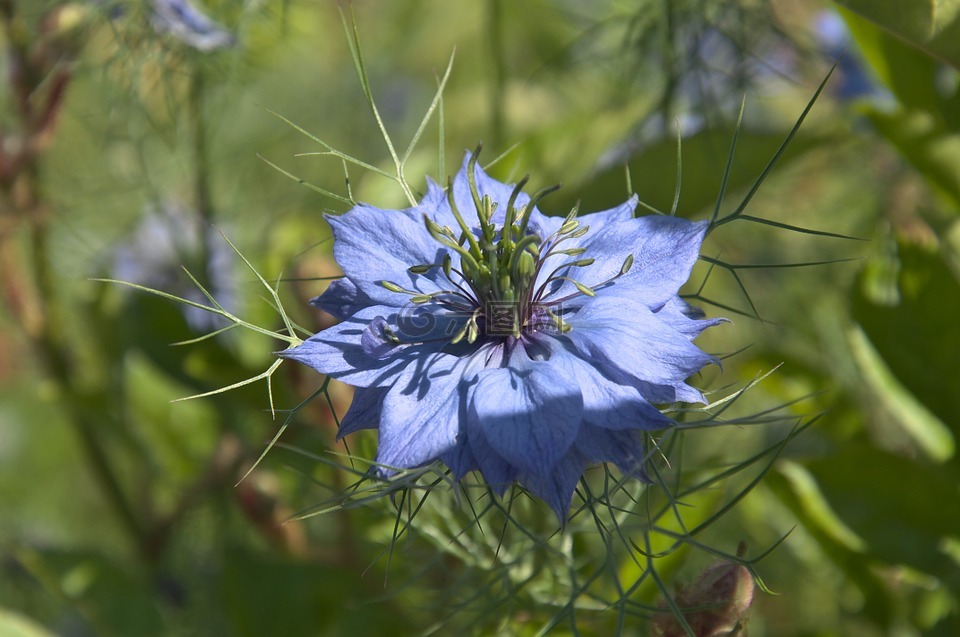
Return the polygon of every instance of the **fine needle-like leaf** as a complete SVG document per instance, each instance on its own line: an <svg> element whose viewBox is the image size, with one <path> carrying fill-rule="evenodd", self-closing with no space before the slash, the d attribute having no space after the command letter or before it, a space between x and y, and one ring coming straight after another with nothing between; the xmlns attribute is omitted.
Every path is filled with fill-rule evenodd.
<svg viewBox="0 0 960 637"><path fill-rule="evenodd" d="M318 193L347 205L355 205L355 202L350 198L337 194L308 182L305 180L296 176L259 154L256 156L271 167L285 176L310 189Z"/></svg>
<svg viewBox="0 0 960 637"><path fill-rule="evenodd" d="M727 160L724 171L718 196L708 229L708 233L718 222L720 212L729 179L730 172L733 164L736 146L742 126L746 98L744 97L741 103Z"/></svg>
<svg viewBox="0 0 960 637"><path fill-rule="evenodd" d="M397 152L376 105L363 58L360 42L359 31L351 5L350 12L351 25L347 23L347 19L342 9L340 9L341 20L347 36L348 43L356 72L369 107L397 171L396 179L408 200L411 206L416 206L417 202L403 175L403 163Z"/></svg>
<svg viewBox="0 0 960 637"><path fill-rule="evenodd" d="M200 309L223 317L251 331L287 342L291 346L295 346L303 342L299 337L290 336L252 324L237 317L228 311L220 308L208 306L203 304L152 288L126 281L104 278L93 278L92 281L116 284L132 288L179 303Z"/></svg>
<svg viewBox="0 0 960 637"><path fill-rule="evenodd" d="M287 330L291 338L297 338L295 327L283 307L279 297L278 289L267 282L259 272L233 243L229 239L223 232L217 229L221 236L225 241L256 277L272 298L274 307L280 315ZM304 330L296 326L297 329Z"/></svg>
<svg viewBox="0 0 960 637"><path fill-rule="evenodd" d="M172 400L171 402L180 402L202 398L211 396L230 391L256 382L260 380L266 379L268 383L268 393L270 400L271 415L275 413L272 397L271 382L270 380L272 375L283 362L283 359L276 359L267 370L255 376L230 385L206 392L183 397Z"/></svg>
<svg viewBox="0 0 960 637"><path fill-rule="evenodd" d="M299 156L320 155L326 155L338 157L343 160L390 179L395 178L391 174L369 163L354 157L335 148L320 138L311 133L291 120L276 112L270 109L266 109L268 113L273 115L312 141L322 146L325 150L324 152L314 153L307 152L298 154Z"/></svg>
<svg viewBox="0 0 960 637"><path fill-rule="evenodd" d="M195 338L170 343L171 346L183 346L196 344L215 337L240 326L236 323L231 323L231 324Z"/></svg>
<svg viewBox="0 0 960 637"><path fill-rule="evenodd" d="M211 303L216 309L223 311L224 309L208 290L194 276L185 266L181 266L181 268L194 285Z"/></svg>
<svg viewBox="0 0 960 637"><path fill-rule="evenodd" d="M446 179L445 172L445 143L446 139L445 134L445 120L443 96L442 92L439 92L438 113L438 183L445 183Z"/></svg>
<svg viewBox="0 0 960 637"><path fill-rule="evenodd" d="M406 163L420 139L434 113L437 109L441 102L443 92L452 70L456 52L452 53L444 74L440 80L437 91L407 148L399 162L402 166Z"/></svg>
<svg viewBox="0 0 960 637"><path fill-rule="evenodd" d="M299 411L319 395L327 391L329 381L329 377L327 377L321 387L296 406L286 417L276 433L263 450L256 460L241 477L238 481L235 486L243 482L257 467L270 451L276 444L292 420ZM284 359L278 359L271 367L268 372L272 373ZM272 397L271 399L271 412L273 412Z"/></svg>
<svg viewBox="0 0 960 637"><path fill-rule="evenodd" d="M757 217L751 215L741 214L738 219L788 230L798 233L831 238L837 238L856 241L867 241L870 239L848 235L811 229Z"/></svg>
<svg viewBox="0 0 960 637"><path fill-rule="evenodd" d="M670 212L670 216L675 216L678 210L682 184L682 133L679 120L677 120L677 147L676 184L674 196Z"/></svg>
<svg viewBox="0 0 960 637"><path fill-rule="evenodd" d="M722 225L740 217L762 184L769 175L787 149L815 104L839 63L839 59L830 69L807 104L792 128L773 156L769 161L735 210L725 217L718 219L717 215L719 211L719 202L708 231L709 232Z"/></svg>

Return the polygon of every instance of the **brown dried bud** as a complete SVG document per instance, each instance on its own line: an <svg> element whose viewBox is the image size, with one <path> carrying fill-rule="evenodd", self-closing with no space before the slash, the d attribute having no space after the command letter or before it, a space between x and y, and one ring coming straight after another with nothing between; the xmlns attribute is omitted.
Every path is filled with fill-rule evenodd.
<svg viewBox="0 0 960 637"><path fill-rule="evenodd" d="M703 570L695 583L678 591L674 601L683 613L684 618L697 637L746 637L746 626L747 614L752 603L754 594L754 582L751 574L744 566L728 561L720 561L709 565ZM665 603L661 602L660 607L665 611L654 620L653 634L659 637L686 637L687 633L678 619L668 609Z"/></svg>

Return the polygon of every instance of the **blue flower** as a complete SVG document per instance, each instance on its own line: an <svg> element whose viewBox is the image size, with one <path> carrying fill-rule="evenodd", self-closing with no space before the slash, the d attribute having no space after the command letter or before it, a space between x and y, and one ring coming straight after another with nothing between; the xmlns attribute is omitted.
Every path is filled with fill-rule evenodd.
<svg viewBox="0 0 960 637"><path fill-rule="evenodd" d="M696 261L708 225L667 216L634 217L636 197L613 209L577 217L576 209L565 218L545 216L535 207L548 188L530 197L522 192L526 179L513 187L486 176L472 155L446 190L431 181L419 205L405 210L384 210L362 203L340 216L327 217L334 233L334 256L345 274L312 303L342 321L281 354L356 387L353 402L342 420L339 437L366 428L379 430L377 462L383 475L441 460L457 479L474 470L499 494L516 481L545 502L564 520L577 482L588 465L611 461L627 474L644 479L643 433L675 424L654 405L703 401L703 394L685 381L715 359L691 343L703 330L724 320L706 319L677 295Z"/></svg>
<svg viewBox="0 0 960 637"><path fill-rule="evenodd" d="M188 0L152 0L153 12L151 18L151 24L158 33L168 33L187 44L201 51L209 51L232 46L235 42L234 36L212 20Z"/></svg>

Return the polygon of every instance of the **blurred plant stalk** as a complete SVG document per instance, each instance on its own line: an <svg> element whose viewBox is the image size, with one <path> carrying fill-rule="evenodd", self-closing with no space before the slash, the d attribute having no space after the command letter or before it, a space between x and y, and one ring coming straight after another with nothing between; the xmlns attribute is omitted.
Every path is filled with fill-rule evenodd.
<svg viewBox="0 0 960 637"><path fill-rule="evenodd" d="M100 401L77 382L81 378L64 337L61 308L52 274L49 239L53 212L43 198L42 157L52 143L80 48L82 28L89 18L89 9L73 3L61 5L48 12L41 20L35 38L13 0L0 0L0 14L7 51L11 104L18 128L0 130L0 186L4 195L0 212L0 253L2 260L2 292L9 313L28 338L46 373L55 384L63 406L80 439L85 456L103 491L128 533L142 552L147 551L145 523L132 506L119 481L98 433L98 414L90 408ZM23 255L16 237L21 230L28 235L29 255Z"/></svg>
<svg viewBox="0 0 960 637"><path fill-rule="evenodd" d="M222 434L196 479L165 512L158 509L151 488L132 496L125 488L105 440L109 406L117 399L110 383L90 383L67 336L63 295L58 292L51 259L50 234L58 212L44 199L44 154L52 147L70 83L84 43L86 31L99 16L95 8L78 3L64 3L49 10L35 25L29 23L15 0L0 0L0 23L8 70L8 116L0 126L0 292L9 316L25 336L44 373L56 389L58 401L80 441L84 457L103 494L141 558L150 565L159 561L180 519L211 492L231 487L250 458L250 450L234 434ZM272 504L273 495L250 485L232 494L252 525L283 550L297 555L306 549L295 523L287 525L283 534L277 531L289 513ZM213 209L209 190L204 125L202 117L202 72L194 68L189 101L194 147L194 193L199 225L206 229L212 223Z"/></svg>

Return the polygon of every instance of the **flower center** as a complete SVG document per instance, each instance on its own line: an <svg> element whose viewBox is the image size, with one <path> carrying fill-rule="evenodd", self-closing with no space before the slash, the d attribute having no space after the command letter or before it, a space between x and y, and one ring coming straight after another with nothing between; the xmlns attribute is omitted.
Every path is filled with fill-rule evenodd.
<svg viewBox="0 0 960 637"><path fill-rule="evenodd" d="M425 274L439 267L451 288L427 294L405 289L393 282L381 281L384 287L394 292L410 294L413 304L438 303L448 310L466 317L466 321L450 338L451 343L474 342L481 336L520 338L521 334L548 329L566 333L572 328L562 319L562 303L581 295L594 296L596 290L567 275L570 269L589 266L595 262L593 258L581 258L586 248L565 246L566 242L583 237L590 230L576 219L577 207L570 211L558 231L543 239L528 228L532 211L542 198L558 189L559 185L541 189L524 205L517 207L516 202L528 178L524 177L515 187L507 203L502 226L493 222L499 203L479 194L474 175L479 149L471 155L467 169L468 184L480 225L472 229L456 206L452 182L448 184L447 199L459 229L439 225L424 214L426 229L435 240L449 249L441 263L413 265L408 271L413 274ZM543 277L546 260L559 255L570 257ZM550 297L566 280L577 290L560 298ZM628 255L618 274L600 284L604 285L626 273L632 265L634 256ZM453 266L451 253L460 256L459 270Z"/></svg>

